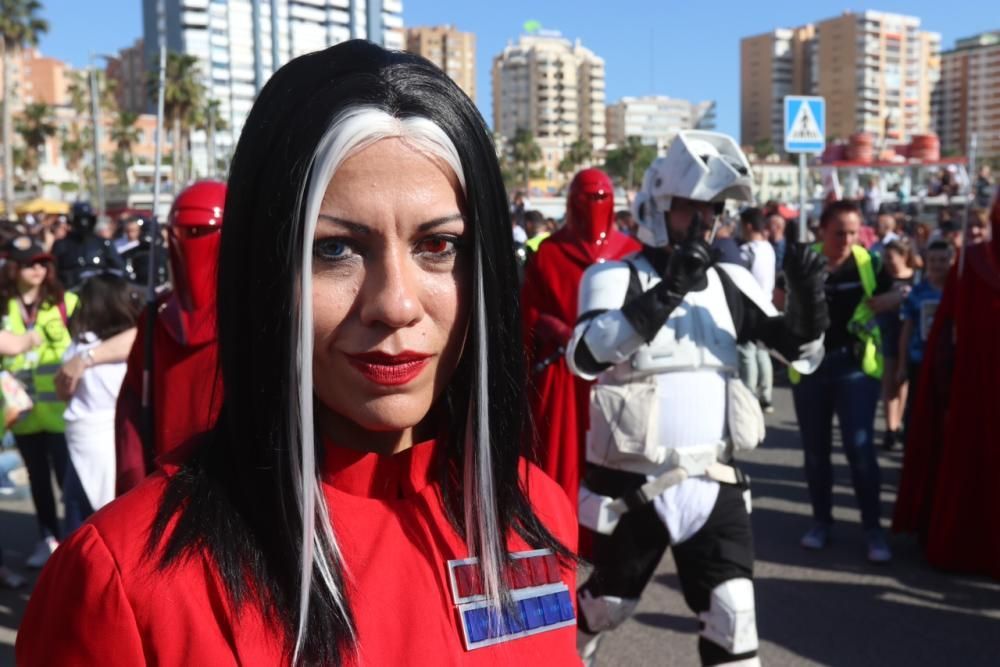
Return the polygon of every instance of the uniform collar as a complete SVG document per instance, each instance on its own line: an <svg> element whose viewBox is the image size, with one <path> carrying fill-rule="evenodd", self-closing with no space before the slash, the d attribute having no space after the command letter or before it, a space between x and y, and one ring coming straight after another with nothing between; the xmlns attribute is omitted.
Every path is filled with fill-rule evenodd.
<svg viewBox="0 0 1000 667"><path fill-rule="evenodd" d="M433 481L434 465L441 449L437 441L431 440L417 444L397 454L385 455L345 448L326 441L321 471L323 481L332 487L350 495L382 500L395 500L405 498L419 493Z"/></svg>

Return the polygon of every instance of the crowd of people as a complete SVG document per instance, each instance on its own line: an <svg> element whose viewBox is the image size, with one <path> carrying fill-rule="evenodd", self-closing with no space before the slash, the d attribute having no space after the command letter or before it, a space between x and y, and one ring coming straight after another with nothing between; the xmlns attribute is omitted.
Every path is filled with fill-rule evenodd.
<svg viewBox="0 0 1000 667"><path fill-rule="evenodd" d="M62 541L94 513L147 474L139 432L143 420L140 399L144 363L142 339L134 345L146 297L149 239L148 222L134 216L120 220L118 235L101 235L111 227L107 220L98 220L88 202L77 202L68 223L55 216L5 221L6 238L0 271L0 300L5 303L0 348L4 378L5 427L26 469L40 537L24 565L36 569L43 567ZM186 246L182 232L196 222L195 231L218 224L226 188L221 184L203 181L179 196L170 215L171 254L179 255ZM188 311L168 308L172 296L191 293L182 263L173 268L175 286L160 302L159 322L180 318ZM157 423L175 431L200 416L198 405ZM173 322L187 345L200 345L212 337L211 326L203 325L194 333ZM24 578L0 560L0 584L14 589L24 585ZM209 254L194 258L199 281L206 283L215 259ZM174 376L160 368L158 400L163 403ZM213 194L192 213L191 201L207 188ZM9 466L0 471L0 486L13 490ZM61 491L63 519L59 521L53 478ZM213 363L202 370L207 378L214 370ZM180 395L200 396L199 391L189 390ZM170 367L181 366L174 357Z"/></svg>
<svg viewBox="0 0 1000 667"><path fill-rule="evenodd" d="M1000 537L954 519L975 502L993 526L998 486L977 478L997 457L969 444L997 442L996 420L979 419L1000 394L1000 354L982 351L991 334L968 321L983 303L1000 313L1000 242L988 229L1000 213L972 209L956 233L953 213L942 213L935 230L883 206L868 213L855 201L828 201L806 238L798 238L794 212L776 201L754 206L750 163L731 136L699 130L683 131L648 169L628 211L615 209L614 184L599 168L582 169L569 184L563 224L535 212L523 192L508 200L494 146L474 105L442 71L417 57L355 40L294 59L275 74L259 94L240 137L227 183L198 182L177 196L167 222L171 285L141 318L143 298L110 230L81 205L58 240L55 222L14 230L6 245L0 295L8 303L0 340L6 406L32 399L8 424L28 470L41 540L28 565L43 566L17 638L17 660L24 665L67 664L99 656L103 663L408 664L416 657L433 664L594 664L604 635L630 618L666 549L672 550L685 602L699 620L698 652L704 665L759 665L750 484L737 457L763 443L777 364L787 369L799 422L813 525L800 541L806 549L824 549L833 530L832 426L836 413L862 517L867 560L882 564L893 558L880 514L881 483L874 435L877 405L886 404L886 448L907 441L897 528L922 531L933 564L999 575ZM52 475L62 484L63 523L57 517ZM928 410L943 377L952 394ZM586 581L576 584L580 558L594 565ZM977 551L954 560L949 541ZM5 585L23 583L0 563ZM967 379L976 372L977 390L970 400ZM399 618L387 632L386 609Z"/></svg>

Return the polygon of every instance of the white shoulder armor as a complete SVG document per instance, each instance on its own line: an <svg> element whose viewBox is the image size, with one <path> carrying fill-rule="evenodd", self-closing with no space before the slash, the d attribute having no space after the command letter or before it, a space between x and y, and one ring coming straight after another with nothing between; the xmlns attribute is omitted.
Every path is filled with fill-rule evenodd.
<svg viewBox="0 0 1000 667"><path fill-rule="evenodd" d="M614 261L593 265L584 272L578 294L578 317L584 317L577 323L566 350L566 358L569 369L575 375L591 380L597 377L576 366L576 349L583 339L595 360L602 363L618 364L625 360L643 341L621 312L628 290L631 274L628 264L623 261ZM588 315L595 313L600 313L592 317Z"/></svg>
<svg viewBox="0 0 1000 667"><path fill-rule="evenodd" d="M766 294L751 272L744 267L737 264L719 262L716 266L719 270L724 271L733 284L767 316L772 317L779 315L772 302L772 295Z"/></svg>

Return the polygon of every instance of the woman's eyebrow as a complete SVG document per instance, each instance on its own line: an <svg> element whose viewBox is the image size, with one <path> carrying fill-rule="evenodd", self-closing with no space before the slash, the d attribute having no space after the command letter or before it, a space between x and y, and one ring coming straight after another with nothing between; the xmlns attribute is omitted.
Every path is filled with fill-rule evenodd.
<svg viewBox="0 0 1000 667"><path fill-rule="evenodd" d="M369 235L373 232L370 227L364 224L339 218L334 216L320 213L318 218L343 227L353 233L361 235ZM456 213L436 218L426 222L419 224L417 228L419 232L425 232L442 225L456 221L464 220L464 216L460 213Z"/></svg>
<svg viewBox="0 0 1000 667"><path fill-rule="evenodd" d="M363 224L346 220L325 214L321 213L318 216L319 219L341 226L353 233L361 235L370 235L372 231L371 228Z"/></svg>
<svg viewBox="0 0 1000 667"><path fill-rule="evenodd" d="M420 224L418 227L418 231L423 232L428 231L438 226L456 221L464 220L464 216L460 213L456 213L440 217Z"/></svg>

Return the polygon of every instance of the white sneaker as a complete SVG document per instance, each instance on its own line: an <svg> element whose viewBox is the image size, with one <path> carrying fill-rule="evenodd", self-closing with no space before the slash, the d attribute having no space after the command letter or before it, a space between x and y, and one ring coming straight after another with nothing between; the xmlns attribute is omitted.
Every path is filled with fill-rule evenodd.
<svg viewBox="0 0 1000 667"><path fill-rule="evenodd" d="M47 537L39 542L31 556L25 562L26 566L32 568L39 569L43 567L51 555L59 547L59 543L54 537Z"/></svg>
<svg viewBox="0 0 1000 667"><path fill-rule="evenodd" d="M17 589L26 584L26 579L17 574L4 566L0 566L0 586L1 586L11 589Z"/></svg>

